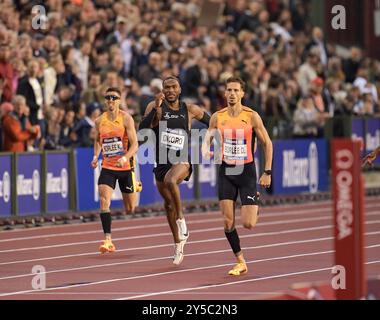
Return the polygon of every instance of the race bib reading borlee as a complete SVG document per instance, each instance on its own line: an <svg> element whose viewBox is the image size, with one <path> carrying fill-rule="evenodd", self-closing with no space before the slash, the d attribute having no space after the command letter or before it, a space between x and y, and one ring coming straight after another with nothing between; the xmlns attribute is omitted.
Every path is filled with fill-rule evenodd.
<svg viewBox="0 0 380 320"><path fill-rule="evenodd" d="M167 129L168 130L161 133L161 137L160 142L169 149L178 150L182 150L184 147L185 142L185 138L184 134L180 131Z"/></svg>
<svg viewBox="0 0 380 320"><path fill-rule="evenodd" d="M102 142L102 146L103 156L110 157L118 156L124 154L124 150L122 141L120 137L114 137L112 138L104 138Z"/></svg>
<svg viewBox="0 0 380 320"><path fill-rule="evenodd" d="M225 159L228 160L246 160L247 158L247 144L245 139L225 139L223 143L223 154Z"/></svg>

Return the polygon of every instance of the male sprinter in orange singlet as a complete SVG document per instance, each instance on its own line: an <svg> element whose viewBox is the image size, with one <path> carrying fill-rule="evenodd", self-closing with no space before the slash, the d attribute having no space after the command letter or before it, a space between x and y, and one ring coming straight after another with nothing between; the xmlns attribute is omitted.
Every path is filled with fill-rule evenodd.
<svg viewBox="0 0 380 320"><path fill-rule="evenodd" d="M377 147L377 148L365 156L362 160L362 167L365 167L368 163L371 166L373 166L373 162L374 162L378 155L380 155L380 146Z"/></svg>
<svg viewBox="0 0 380 320"><path fill-rule="evenodd" d="M218 195L220 206L224 219L225 235L237 259L237 264L229 271L229 275L237 276L247 272L248 270L240 245L240 240L235 227L235 203L239 192L242 205L241 210L241 217L244 228L250 229L255 226L258 218L258 195L256 185L256 173L254 161L255 140L256 136L264 147L265 161L265 170L259 181L260 186L269 187L271 183L271 171L273 152L273 146L260 116L253 110L241 104L244 93L245 84L239 77L232 77L226 80L225 96L228 106L212 115L209 128L202 146L202 153L208 159L214 154L210 150L210 146L213 135L216 134L220 139L222 149L221 154L222 163L219 170Z"/></svg>
<svg viewBox="0 0 380 320"><path fill-rule="evenodd" d="M111 238L111 224L112 220L110 212L110 206L111 198L117 179L123 198L124 206L127 214L133 212L135 208L137 198L135 192L139 192L141 187L136 181L134 171L135 159L134 157L138 149L138 142L133 118L127 113L120 109L121 93L119 89L110 87L106 91L105 100L106 110L95 122L95 126L97 133L97 139L94 145L94 156L91 164L93 168L97 168L99 155L102 151L103 159L101 173L98 180L100 203L100 216L105 238L99 249L100 253L114 252L115 248Z"/></svg>

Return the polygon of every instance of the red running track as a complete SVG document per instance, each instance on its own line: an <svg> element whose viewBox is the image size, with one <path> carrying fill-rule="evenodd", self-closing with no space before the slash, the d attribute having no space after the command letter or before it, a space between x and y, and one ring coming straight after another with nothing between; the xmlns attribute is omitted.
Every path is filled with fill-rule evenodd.
<svg viewBox="0 0 380 320"><path fill-rule="evenodd" d="M238 232L241 238L241 244L248 262L249 272L239 277L231 277L226 274L235 261L224 235L221 214L217 212L187 214L186 218L190 232L190 238L185 247L185 259L179 267L172 264L174 248L170 231L164 216L113 221L113 238L118 252L102 255L97 252L100 241L103 237L100 222L44 227L0 232L0 299L142 299L211 300L236 299L265 299L289 289L293 283L328 281L332 280L333 254L333 225L332 202L324 202L261 208L258 224L252 231L240 227L239 211L237 217ZM365 240L367 272L368 276L380 275L380 197L367 197L366 202ZM33 290L32 283L34 266L43 266L46 272L46 290Z"/></svg>

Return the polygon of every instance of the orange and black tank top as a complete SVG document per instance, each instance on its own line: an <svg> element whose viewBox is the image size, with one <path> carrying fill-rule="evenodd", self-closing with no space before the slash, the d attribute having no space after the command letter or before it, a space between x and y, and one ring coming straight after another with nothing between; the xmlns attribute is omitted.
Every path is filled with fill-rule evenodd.
<svg viewBox="0 0 380 320"><path fill-rule="evenodd" d="M217 127L221 136L221 145L222 161L228 164L234 165L238 165L250 163L254 161L254 154L255 132L252 127L252 119L253 111L246 107L242 107L242 110L238 116L234 117L229 115L227 107L217 112Z"/></svg>
<svg viewBox="0 0 380 320"><path fill-rule="evenodd" d="M118 159L125 155L128 150L129 146L129 142L126 130L124 124L124 119L125 111L120 110L118 115L115 120L111 121L108 117L106 112L101 115L99 126L100 140L102 148L102 152L103 158L102 167L107 169L114 170L123 171L133 169L135 160L133 156L128 162L126 162L122 168L116 166Z"/></svg>

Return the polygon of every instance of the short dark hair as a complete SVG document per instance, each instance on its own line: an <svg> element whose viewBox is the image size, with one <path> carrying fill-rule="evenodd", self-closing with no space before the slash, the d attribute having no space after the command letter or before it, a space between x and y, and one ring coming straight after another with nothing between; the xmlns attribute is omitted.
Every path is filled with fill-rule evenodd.
<svg viewBox="0 0 380 320"><path fill-rule="evenodd" d="M241 87L242 91L245 91L246 84L245 83L240 77L232 76L233 77L229 77L226 81L226 86L229 83L239 83Z"/></svg>
<svg viewBox="0 0 380 320"><path fill-rule="evenodd" d="M106 93L111 92L115 92L119 94L121 97L121 92L118 88L114 87L109 87L106 91Z"/></svg>
<svg viewBox="0 0 380 320"><path fill-rule="evenodd" d="M180 82L180 81L177 77L173 76L170 76L166 77L166 78L162 80L162 84L164 85L165 81L169 80L173 80L177 81L179 85L181 85Z"/></svg>

